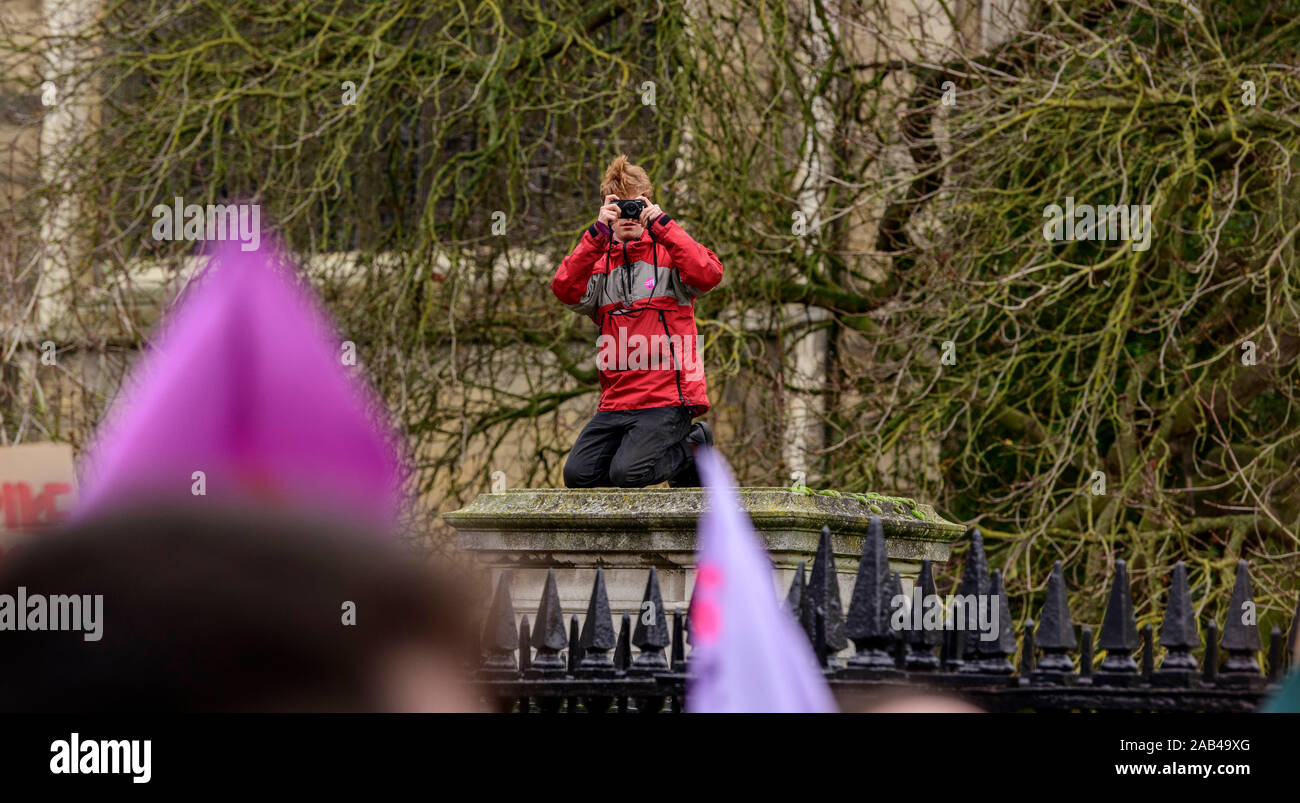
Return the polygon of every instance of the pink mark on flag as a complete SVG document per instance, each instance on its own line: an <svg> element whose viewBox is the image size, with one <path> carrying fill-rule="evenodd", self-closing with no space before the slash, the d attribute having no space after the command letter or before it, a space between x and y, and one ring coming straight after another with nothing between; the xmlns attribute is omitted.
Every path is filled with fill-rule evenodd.
<svg viewBox="0 0 1300 803"><path fill-rule="evenodd" d="M693 636L699 644L711 644L717 641L721 631L721 613L716 602L712 600L699 602L690 609L690 623Z"/></svg>
<svg viewBox="0 0 1300 803"><path fill-rule="evenodd" d="M705 564L698 567L695 582L696 586L705 589L714 589L719 587L722 583L722 574L720 568L712 564Z"/></svg>
<svg viewBox="0 0 1300 803"><path fill-rule="evenodd" d="M710 563L703 563L697 566L694 591L689 616L692 634L698 644L710 644L717 641L721 630L721 612L718 602L718 597L723 581L721 567Z"/></svg>

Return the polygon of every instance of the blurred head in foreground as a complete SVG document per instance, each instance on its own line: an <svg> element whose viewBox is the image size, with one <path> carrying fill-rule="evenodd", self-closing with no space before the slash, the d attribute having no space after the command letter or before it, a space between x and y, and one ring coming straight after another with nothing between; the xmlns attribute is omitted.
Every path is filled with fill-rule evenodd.
<svg viewBox="0 0 1300 803"><path fill-rule="evenodd" d="M0 711L472 711L477 705L464 680L463 666L471 656L469 589L436 569L414 562L393 539L366 537L349 526L279 510L226 510L216 513L208 506L122 510L87 519L14 549L0 565L0 594L32 598L59 595L102 595L96 640L88 640L88 628L59 631L8 630L0 635Z"/></svg>
<svg viewBox="0 0 1300 803"><path fill-rule="evenodd" d="M909 689L885 693L868 700L858 709L860 713L878 713L895 714L914 713L937 714L960 713L985 713L983 710L960 698L941 693L918 689Z"/></svg>

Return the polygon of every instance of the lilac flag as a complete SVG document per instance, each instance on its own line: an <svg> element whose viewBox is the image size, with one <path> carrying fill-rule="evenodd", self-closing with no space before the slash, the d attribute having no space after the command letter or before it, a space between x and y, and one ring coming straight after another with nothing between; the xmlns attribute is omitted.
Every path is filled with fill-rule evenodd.
<svg viewBox="0 0 1300 803"><path fill-rule="evenodd" d="M84 517L121 503L144 502L268 503L345 517L381 528L393 528L402 510L402 472L394 438L376 418L382 409L363 382L350 376L342 361L344 346L308 289L304 289L282 253L264 239L261 251L243 252L235 241L223 244L164 321L157 338L128 377L87 455L76 516Z"/></svg>
<svg viewBox="0 0 1300 803"><path fill-rule="evenodd" d="M833 712L837 709L805 633L777 599L771 563L760 539L739 503L730 469L718 453L704 447L695 454L700 475L708 491L708 505L699 522L695 587L689 617L692 650L690 658L691 673L686 703L688 711L702 713L745 712L814 713Z"/></svg>

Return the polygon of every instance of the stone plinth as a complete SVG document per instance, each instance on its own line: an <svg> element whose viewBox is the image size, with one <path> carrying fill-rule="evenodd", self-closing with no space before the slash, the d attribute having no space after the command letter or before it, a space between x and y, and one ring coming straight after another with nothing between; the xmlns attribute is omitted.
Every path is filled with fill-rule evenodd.
<svg viewBox="0 0 1300 803"><path fill-rule="evenodd" d="M647 489L515 489L480 495L467 507L444 516L458 532L459 544L495 570L513 569L512 590L516 612L530 614L537 609L547 569L554 569L565 614L585 612L596 565L604 567L612 611L637 611L650 566L658 569L664 603L668 611L685 611L693 587L697 521L707 497L702 489L651 488ZM875 495L832 496L763 487L739 489L739 496L771 556L778 593L783 599L800 561L811 563L823 524L830 527L844 605L847 610L864 536L871 515L881 516L892 570L901 572L907 594L924 557L938 563L949 559L952 542L963 534L964 527L941 519L930 506L907 498Z"/></svg>

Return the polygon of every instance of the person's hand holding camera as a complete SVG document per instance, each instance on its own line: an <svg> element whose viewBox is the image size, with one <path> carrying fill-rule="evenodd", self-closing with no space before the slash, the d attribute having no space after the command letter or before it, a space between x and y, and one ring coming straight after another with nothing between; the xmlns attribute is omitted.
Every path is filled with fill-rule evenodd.
<svg viewBox="0 0 1300 803"><path fill-rule="evenodd" d="M614 202L618 199L616 195L611 194L606 196L605 203L600 209L598 216L598 221L612 228L614 222L619 216L621 212L620 207Z"/></svg>
<svg viewBox="0 0 1300 803"><path fill-rule="evenodd" d="M651 222L657 219L664 214L660 207L652 202L646 196L642 195L637 200L643 201L644 207L641 213L640 220L641 224L648 228Z"/></svg>

